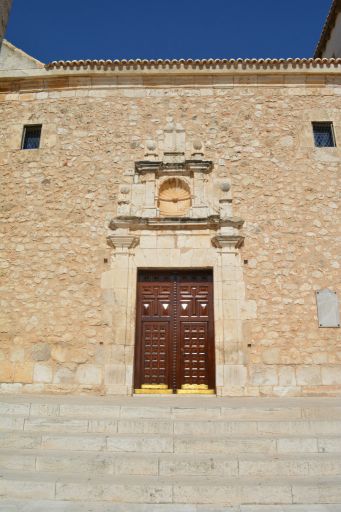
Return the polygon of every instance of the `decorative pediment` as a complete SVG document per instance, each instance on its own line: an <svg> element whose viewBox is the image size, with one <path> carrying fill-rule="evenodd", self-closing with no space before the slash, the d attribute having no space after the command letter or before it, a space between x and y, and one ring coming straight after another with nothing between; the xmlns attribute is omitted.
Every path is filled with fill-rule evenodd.
<svg viewBox="0 0 341 512"><path fill-rule="evenodd" d="M119 187L116 217L112 219L109 226L111 230L118 230L128 232L142 230L209 230L225 236L237 236L243 224L243 220L232 215L232 198L230 188L230 184L227 180L219 181L212 179L213 162L204 158L203 143L196 139L191 144L186 141L186 134L181 125L170 122L165 129L163 141L158 144L150 138L146 142L146 151L143 159L135 162L134 173L129 176L130 182L126 182ZM212 240L213 245L217 246L216 242Z"/></svg>

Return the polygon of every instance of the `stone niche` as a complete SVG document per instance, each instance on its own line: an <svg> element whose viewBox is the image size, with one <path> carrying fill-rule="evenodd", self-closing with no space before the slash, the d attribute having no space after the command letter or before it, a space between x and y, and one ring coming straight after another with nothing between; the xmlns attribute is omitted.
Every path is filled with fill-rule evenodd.
<svg viewBox="0 0 341 512"><path fill-rule="evenodd" d="M160 160L156 143L152 139L146 142L147 151L144 160L136 161L134 173L127 177L127 181L119 187L116 218L112 220L110 227L114 230L124 226L128 228L139 223L141 227L151 224L159 223L161 228L165 222L165 218L173 218L175 228L178 219L183 227L187 220L191 225L197 221L202 221L202 226L215 224L216 228L231 227L229 234L237 234L244 221L232 217L232 200L229 182L225 180L218 183L212 180L213 161L204 160L203 146L200 140L193 141L193 148L190 158L186 160L186 137L184 129L178 124L170 123L164 131L163 156Z"/></svg>
<svg viewBox="0 0 341 512"><path fill-rule="evenodd" d="M194 139L190 155L186 155L186 131L178 124L170 123L165 129L162 151L152 139L147 141L144 159L135 161L134 171L125 176L125 182L120 185L116 213L109 223L108 244L112 248L111 269L102 274L102 283L105 321L112 327L113 347L111 360L107 362L108 368L107 393L131 393L133 388L133 365L135 338L136 296L137 270L141 268L212 268L214 278L214 311L217 394L242 395L246 380L246 352L242 335L244 319L253 318L255 314L255 304L245 301L245 289L239 249L243 242L242 230L243 220L233 216L231 186L227 179L218 181L214 179L213 162L205 159L202 142ZM124 353L124 362L115 355Z"/></svg>

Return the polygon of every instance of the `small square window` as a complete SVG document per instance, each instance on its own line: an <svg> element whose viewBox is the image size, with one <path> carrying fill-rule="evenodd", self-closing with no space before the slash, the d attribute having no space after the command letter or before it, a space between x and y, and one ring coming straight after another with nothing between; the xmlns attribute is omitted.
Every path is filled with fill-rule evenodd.
<svg viewBox="0 0 341 512"><path fill-rule="evenodd" d="M333 127L333 122L313 122L312 124L313 128L314 140L316 147L336 147L334 132Z"/></svg>
<svg viewBox="0 0 341 512"><path fill-rule="evenodd" d="M42 125L25 125L23 131L23 133L21 149L38 149L40 145L40 141L41 135Z"/></svg>

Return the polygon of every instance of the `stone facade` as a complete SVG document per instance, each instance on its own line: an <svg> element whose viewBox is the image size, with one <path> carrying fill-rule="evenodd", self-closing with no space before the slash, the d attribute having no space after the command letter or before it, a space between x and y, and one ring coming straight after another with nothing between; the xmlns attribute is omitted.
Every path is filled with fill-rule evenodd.
<svg viewBox="0 0 341 512"><path fill-rule="evenodd" d="M0 0L0 46L1 48L2 41L5 33L9 15L12 3L12 0Z"/></svg>
<svg viewBox="0 0 341 512"><path fill-rule="evenodd" d="M131 394L135 337L136 273L138 268L213 268L217 394L229 396L339 394L341 390L341 329L318 327L315 292L326 287L340 294L340 262L341 62L289 61L229 61L181 62L65 63L20 70L3 70L1 84L1 170L2 180L0 372L1 391L112 394ZM159 218L159 190L163 191L159 170L167 164L181 170L183 194L190 190L192 204L186 226ZM314 148L311 122L333 121L337 146L333 148ZM43 124L40 149L20 150L22 131L25 124ZM175 147L168 151L169 133L177 131ZM204 162L211 167L195 171Z"/></svg>

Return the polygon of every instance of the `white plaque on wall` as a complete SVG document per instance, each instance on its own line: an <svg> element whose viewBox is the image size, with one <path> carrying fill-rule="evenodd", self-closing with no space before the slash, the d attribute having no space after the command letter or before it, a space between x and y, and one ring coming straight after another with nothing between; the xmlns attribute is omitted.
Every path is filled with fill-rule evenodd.
<svg viewBox="0 0 341 512"><path fill-rule="evenodd" d="M317 309L318 317L319 327L326 328L340 328L340 320L339 303L338 298L336 292L332 291L328 289L324 289L316 292Z"/></svg>

